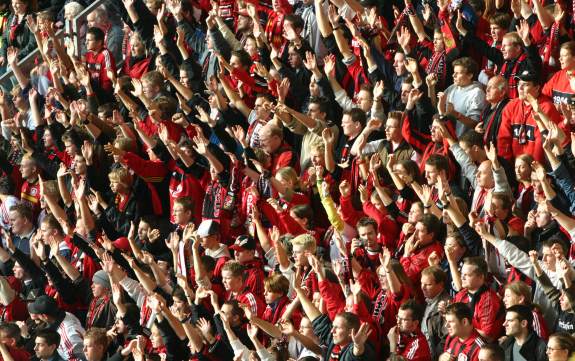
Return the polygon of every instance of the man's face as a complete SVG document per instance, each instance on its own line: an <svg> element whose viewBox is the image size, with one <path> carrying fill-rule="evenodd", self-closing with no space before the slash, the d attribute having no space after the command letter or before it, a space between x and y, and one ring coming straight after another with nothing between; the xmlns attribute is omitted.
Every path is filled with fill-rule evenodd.
<svg viewBox="0 0 575 361"><path fill-rule="evenodd" d="M394 61L393 66L395 70L397 75L400 76L404 75L406 72L405 59L405 55L402 53L396 53L394 57Z"/></svg>
<svg viewBox="0 0 575 361"><path fill-rule="evenodd" d="M511 60L518 56L521 50L521 47L517 44L513 43L512 39L507 38L503 38L502 43L501 51L504 59L507 60Z"/></svg>
<svg viewBox="0 0 575 361"><path fill-rule="evenodd" d="M21 173L23 178L28 180L34 178L37 174L37 168L32 160L25 157L22 161L20 168Z"/></svg>
<svg viewBox="0 0 575 361"><path fill-rule="evenodd" d="M461 276L462 288L466 288L470 291L475 291L479 289L484 283L484 277L478 273L475 265L464 264L461 271Z"/></svg>
<svg viewBox="0 0 575 361"><path fill-rule="evenodd" d="M437 52L442 52L445 48L444 38L443 33L439 32L435 32L434 35L433 39L434 51Z"/></svg>
<svg viewBox="0 0 575 361"><path fill-rule="evenodd" d="M354 122L349 114L345 114L342 118L342 129L345 136L350 137L355 135L358 134L361 129L361 127L359 123L358 122Z"/></svg>
<svg viewBox="0 0 575 361"><path fill-rule="evenodd" d="M40 227L40 231L44 242L48 242L50 238L50 236L54 234L53 229L50 228L47 223L43 222L45 223L41 223Z"/></svg>
<svg viewBox="0 0 575 361"><path fill-rule="evenodd" d="M555 269L556 259L555 254L550 246L543 246L542 249L542 253L543 255L542 260L545 265L548 269Z"/></svg>
<svg viewBox="0 0 575 361"><path fill-rule="evenodd" d="M413 89L413 85L410 83L402 83L401 86L401 92L400 97L402 105L403 104L407 104L409 95L412 89Z"/></svg>
<svg viewBox="0 0 575 361"><path fill-rule="evenodd" d="M506 94L505 87L501 85L502 80L497 77L493 77L488 81L486 89L486 101L492 104L496 104L505 98Z"/></svg>
<svg viewBox="0 0 575 361"><path fill-rule="evenodd" d="M185 209L185 208L182 204L176 203L173 206L173 210L174 222L179 225L184 225L188 224L191 218L191 211Z"/></svg>
<svg viewBox="0 0 575 361"><path fill-rule="evenodd" d="M226 291L235 292L237 292L241 290L242 286L242 277L240 276L234 276L231 271L225 270L223 271L222 272L222 283Z"/></svg>
<svg viewBox="0 0 575 361"><path fill-rule="evenodd" d="M93 27L99 27L100 25L100 23L97 14L96 16L96 12L93 12L89 14L86 19L87 21L88 28Z"/></svg>
<svg viewBox="0 0 575 361"><path fill-rule="evenodd" d="M517 180L521 181L524 180L530 180L532 171L532 169L530 165L522 159L517 159L516 158L514 170L515 168L515 173Z"/></svg>
<svg viewBox="0 0 575 361"><path fill-rule="evenodd" d="M264 287L264 296L266 304L271 304L282 296L282 294L277 292L274 292L269 289L269 287Z"/></svg>
<svg viewBox="0 0 575 361"><path fill-rule="evenodd" d="M236 250L234 254L235 260L243 264L252 261L254 258L254 250L240 249L242 250Z"/></svg>
<svg viewBox="0 0 575 361"><path fill-rule="evenodd" d="M443 291L444 287L442 283L436 282L433 276L424 273L421 277L421 287L424 297L428 299L432 299Z"/></svg>
<svg viewBox="0 0 575 361"><path fill-rule="evenodd" d="M15 262L13 269L14 277L19 280L23 280L25 275L25 271L18 262Z"/></svg>
<svg viewBox="0 0 575 361"><path fill-rule="evenodd" d="M242 32L247 31L247 30L252 28L252 22L250 17L248 16L243 15L239 15L237 19L237 32Z"/></svg>
<svg viewBox="0 0 575 361"><path fill-rule="evenodd" d="M290 46L288 50L288 61L291 67L295 69L302 67L303 63L302 59L300 55L297 51L295 47Z"/></svg>
<svg viewBox="0 0 575 361"><path fill-rule="evenodd" d="M83 351L87 361L98 361L102 359L103 353L104 350L103 345L98 344L93 340L90 338L85 338L83 342Z"/></svg>
<svg viewBox="0 0 575 361"><path fill-rule="evenodd" d="M377 248L377 231L374 227L373 225L368 225L366 226L358 227L358 235L360 239L365 241L368 248Z"/></svg>
<svg viewBox="0 0 575 361"><path fill-rule="evenodd" d="M325 120L326 116L326 114L321 111L321 107L320 104L316 103L310 103L308 106L308 110L307 112L308 116L314 119L318 119Z"/></svg>
<svg viewBox="0 0 575 361"><path fill-rule="evenodd" d="M434 165L426 164L425 165L424 169L425 173L425 177L428 185L434 185L436 184L440 174L439 170Z"/></svg>
<svg viewBox="0 0 575 361"><path fill-rule="evenodd" d="M464 326L461 321L459 321L455 315L451 314L446 314L445 317L445 326L450 337L458 337L463 335L464 331Z"/></svg>
<svg viewBox="0 0 575 361"><path fill-rule="evenodd" d="M272 154L278 149L281 144L281 139L276 135L272 134L271 130L267 127L263 127L260 133L260 138L261 148L268 154Z"/></svg>
<svg viewBox="0 0 575 361"><path fill-rule="evenodd" d="M491 189L494 185L493 175L491 167L491 162L487 160L487 161L482 162L480 166L478 167L476 175L477 185L486 189Z"/></svg>
<svg viewBox="0 0 575 361"><path fill-rule="evenodd" d="M267 98L262 97L258 97L255 101L254 106L254 110L256 113L256 117L261 120L266 120L268 119L270 115L270 111L272 104Z"/></svg>
<svg viewBox="0 0 575 361"><path fill-rule="evenodd" d="M496 359L491 351L487 349L482 349L484 348L480 349L478 356L478 361L495 361Z"/></svg>
<svg viewBox="0 0 575 361"><path fill-rule="evenodd" d="M398 119L394 118L388 118L385 125L385 130L386 138L388 141L392 141L396 142L401 141L402 138L400 126L400 122Z"/></svg>
<svg viewBox="0 0 575 361"><path fill-rule="evenodd" d="M86 47L88 51L98 51L101 45L101 41L95 39L97 38L93 35L94 34L89 33L86 36Z"/></svg>
<svg viewBox="0 0 575 361"><path fill-rule="evenodd" d="M292 255L294 259L294 263L296 267L302 267L308 265L308 262L307 258L306 251L301 245L293 245L292 251Z"/></svg>
<svg viewBox="0 0 575 361"><path fill-rule="evenodd" d="M518 317L517 313L513 312L507 312L503 326L505 327L506 335L511 337L515 337L521 334L522 330L522 327L521 322Z"/></svg>
<svg viewBox="0 0 575 361"><path fill-rule="evenodd" d="M100 297L106 294L107 293L107 289L103 286L99 284L95 283L92 283L91 288L93 295L95 298Z"/></svg>
<svg viewBox="0 0 575 361"><path fill-rule="evenodd" d="M443 141L443 134L442 136L440 121L438 120L434 120L433 122L430 130L431 134L431 138L432 142L437 143L439 143Z"/></svg>
<svg viewBox="0 0 575 361"><path fill-rule="evenodd" d="M69 141L64 141L65 148L66 152L69 156L73 158L78 153L76 145L73 142Z"/></svg>
<svg viewBox="0 0 575 361"><path fill-rule="evenodd" d="M160 87L147 80L143 80L142 83L142 90L145 96L149 99L154 99L158 95L160 91Z"/></svg>
<svg viewBox="0 0 575 361"><path fill-rule="evenodd" d="M204 249L208 249L212 247L215 244L219 243L218 240L217 235L211 235L209 236L200 238L201 245Z"/></svg>
<svg viewBox="0 0 575 361"><path fill-rule="evenodd" d="M49 345L45 339L41 337L36 337L34 349L36 356L40 359L46 359L52 356L54 353L58 345Z"/></svg>
<svg viewBox="0 0 575 361"><path fill-rule="evenodd" d="M426 245L432 242L434 237L433 233L429 232L427 228L422 222L418 222L415 227L416 239L418 241L420 245Z"/></svg>
<svg viewBox="0 0 575 361"><path fill-rule="evenodd" d="M506 31L507 30L503 28L498 25L494 24L491 24L490 27L490 34L493 40L493 41L498 42L502 40L503 39L503 35L505 35Z"/></svg>
<svg viewBox="0 0 575 361"><path fill-rule="evenodd" d="M373 103L373 97L371 93L369 91L365 90L361 90L357 95L356 97L356 101L359 108L366 112L370 111Z"/></svg>
<svg viewBox="0 0 575 361"><path fill-rule="evenodd" d="M145 53L145 47L140 37L138 36L132 36L130 40L130 44L131 56L135 57L139 57L144 55Z"/></svg>
<svg viewBox="0 0 575 361"><path fill-rule="evenodd" d="M411 333L416 331L419 323L418 321L413 319L412 310L403 310L399 309L397 317L397 323L399 327L400 332L405 333Z"/></svg>
<svg viewBox="0 0 575 361"><path fill-rule="evenodd" d="M339 345L344 345L351 341L350 332L351 331L347 326L345 321L341 316L336 316L333 322L332 327L332 335L334 344Z"/></svg>
<svg viewBox="0 0 575 361"><path fill-rule="evenodd" d="M454 68L453 74L454 84L462 87L471 84L473 76L473 74L468 73L465 67L458 65L457 64Z"/></svg>
<svg viewBox="0 0 575 361"><path fill-rule="evenodd" d="M9 218L12 232L18 235L25 231L27 227L29 222L22 216L17 212L15 211L10 211L9 214Z"/></svg>
<svg viewBox="0 0 575 361"><path fill-rule="evenodd" d="M531 95L536 99L538 98L540 90L540 86L537 85L533 82L529 81L525 81L519 80L518 85L518 98L525 101L527 98L527 94Z"/></svg>

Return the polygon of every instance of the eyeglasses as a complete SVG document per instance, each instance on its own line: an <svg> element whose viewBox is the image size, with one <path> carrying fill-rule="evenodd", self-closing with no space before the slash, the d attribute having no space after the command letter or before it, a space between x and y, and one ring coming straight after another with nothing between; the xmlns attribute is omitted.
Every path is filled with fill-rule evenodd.
<svg viewBox="0 0 575 361"><path fill-rule="evenodd" d="M406 318L402 318L398 316L397 317L397 321L400 322L407 321L405 322L409 321L413 321L413 319Z"/></svg>
<svg viewBox="0 0 575 361"><path fill-rule="evenodd" d="M556 351L565 350L562 348L554 348L547 346L546 349L548 351Z"/></svg>

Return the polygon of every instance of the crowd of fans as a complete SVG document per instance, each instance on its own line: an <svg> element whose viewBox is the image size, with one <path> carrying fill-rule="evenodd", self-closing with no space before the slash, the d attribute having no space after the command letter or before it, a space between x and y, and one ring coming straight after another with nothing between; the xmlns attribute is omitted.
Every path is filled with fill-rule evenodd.
<svg viewBox="0 0 575 361"><path fill-rule="evenodd" d="M541 0L382 0L110 0L88 14L78 30L81 46L59 31L67 20L74 20L89 3L85 0L0 0L0 68L11 76L13 86L0 89L0 359L4 361L113 360L369 361L373 360L566 361L575 349L575 216L575 23L573 2ZM39 49L31 72L20 61Z"/></svg>

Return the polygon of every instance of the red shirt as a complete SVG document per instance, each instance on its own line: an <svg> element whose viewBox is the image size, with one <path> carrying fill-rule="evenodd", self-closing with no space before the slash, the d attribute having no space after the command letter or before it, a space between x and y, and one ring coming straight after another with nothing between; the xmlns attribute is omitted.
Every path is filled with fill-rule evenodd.
<svg viewBox="0 0 575 361"><path fill-rule="evenodd" d="M504 312L504 307L501 300L495 291L484 286L480 290L475 293L473 297L479 297L479 299L475 301L475 306L473 310L473 324L474 328L480 331L488 337L495 340L500 336L503 330ZM461 302L467 304L471 304L472 300L467 290L468 289L463 289L455 295L454 302Z"/></svg>
<svg viewBox="0 0 575 361"><path fill-rule="evenodd" d="M554 104L567 103L569 104L571 101L571 96L575 93L570 85L569 79L567 75L567 69L557 71L551 78L544 86L542 90L542 94L546 95L547 97L551 98Z"/></svg>
<svg viewBox="0 0 575 361"><path fill-rule="evenodd" d="M448 335L445 343L444 352L451 354L451 360L456 360L460 357L468 361L478 361L478 355L481 347L486 343L474 329L473 332L466 340L462 340L458 337L452 337Z"/></svg>
<svg viewBox="0 0 575 361"><path fill-rule="evenodd" d="M31 183L25 180L21 188L20 198L22 202L30 207L34 212L37 217L40 211L40 185L38 181Z"/></svg>
<svg viewBox="0 0 575 361"><path fill-rule="evenodd" d="M427 340L419 328L415 333L411 333L407 334L401 333L398 339L397 354L401 355L405 360L424 361L431 360L431 354L429 346Z"/></svg>
<svg viewBox="0 0 575 361"><path fill-rule="evenodd" d="M116 67L114 59L111 53L107 49L103 48L100 52L97 53L90 51L86 53L86 65L92 81L99 85L99 86L103 91L113 93L113 86L112 81L108 78L107 71L110 70L116 73Z"/></svg>

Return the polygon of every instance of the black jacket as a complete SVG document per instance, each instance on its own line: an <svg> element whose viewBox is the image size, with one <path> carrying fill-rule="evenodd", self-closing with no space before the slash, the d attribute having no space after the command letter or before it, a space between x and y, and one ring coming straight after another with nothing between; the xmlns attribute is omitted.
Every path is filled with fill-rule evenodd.
<svg viewBox="0 0 575 361"><path fill-rule="evenodd" d="M537 335L534 331L531 331L526 342L522 345L519 352L527 361L547 361L548 357L546 353L546 343L540 338ZM513 361L513 347L515 343L515 338L509 336L501 345L504 350L505 354L505 360L509 361Z"/></svg>

